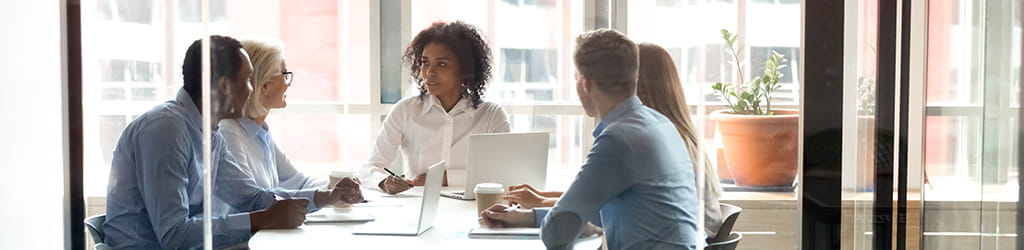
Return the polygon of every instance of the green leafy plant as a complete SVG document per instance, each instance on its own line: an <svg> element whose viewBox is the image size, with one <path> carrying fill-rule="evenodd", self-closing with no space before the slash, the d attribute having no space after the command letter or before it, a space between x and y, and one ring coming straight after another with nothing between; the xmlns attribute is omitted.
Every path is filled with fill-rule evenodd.
<svg viewBox="0 0 1024 250"><path fill-rule="evenodd" d="M875 75L875 69L874 64L868 59L864 75L857 78L858 86L858 96L857 109L859 115L864 115L871 116L875 114L875 89L876 83L874 75ZM868 57L874 59L877 52L873 45L868 45L872 56Z"/></svg>
<svg viewBox="0 0 1024 250"><path fill-rule="evenodd" d="M749 82L744 81L744 74L740 57L744 46L737 43L738 35L730 32L726 29L722 29L721 33L726 46L725 50L732 56L739 79L738 84L718 82L711 87L722 97L734 114L759 115L773 115L771 104L772 95L781 87L779 80L785 75L780 71L786 67L784 56L773 50L766 61L763 73Z"/></svg>
<svg viewBox="0 0 1024 250"><path fill-rule="evenodd" d="M863 76L858 77L858 98L857 109L859 115L875 115L875 99L874 94L875 80L872 78L867 78Z"/></svg>

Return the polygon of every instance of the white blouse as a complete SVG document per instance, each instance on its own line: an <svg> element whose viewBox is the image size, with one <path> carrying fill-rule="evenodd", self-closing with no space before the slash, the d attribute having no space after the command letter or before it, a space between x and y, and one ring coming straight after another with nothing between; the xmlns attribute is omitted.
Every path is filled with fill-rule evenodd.
<svg viewBox="0 0 1024 250"><path fill-rule="evenodd" d="M359 177L366 188L379 188L378 184L389 175L383 168L390 166L395 159L397 150L401 148L406 160L404 170L406 178L414 178L426 172L428 166L445 160L448 173L448 184L454 186L465 185L465 172L469 139L469 135L484 133L501 133L510 131L510 123L507 115L501 106L490 102L482 102L475 110L468 98L462 98L449 112L445 112L437 97L429 95L423 97L415 96L399 101L385 119L376 139L369 159L359 171Z"/></svg>
<svg viewBox="0 0 1024 250"><path fill-rule="evenodd" d="M327 179L309 177L299 172L275 143L266 124L262 126L258 125L252 120L248 118L222 120L219 124L219 130L224 138L228 149L241 169L251 175L258 186L268 189L280 188L294 190L326 187ZM218 212L234 212L229 209L215 205L214 210Z"/></svg>

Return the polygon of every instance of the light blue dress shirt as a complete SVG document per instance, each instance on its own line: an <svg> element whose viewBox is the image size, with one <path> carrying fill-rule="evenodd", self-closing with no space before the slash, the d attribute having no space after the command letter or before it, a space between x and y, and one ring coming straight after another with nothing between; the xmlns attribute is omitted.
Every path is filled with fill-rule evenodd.
<svg viewBox="0 0 1024 250"><path fill-rule="evenodd" d="M700 236L697 221L699 211L692 163L685 145L673 124L663 115L645 106L634 96L620 103L604 117L593 133L595 140L586 162L568 189L554 207L546 209L535 209L544 244L550 249L570 248L588 221L604 228L609 249L696 249Z"/></svg>
<svg viewBox="0 0 1024 250"><path fill-rule="evenodd" d="M182 89L174 99L161 104L135 119L123 132L114 151L107 192L107 220L103 228L106 243L114 249L193 249L203 247L203 224L202 147L201 114L186 91ZM314 210L313 198L314 190L264 190L253 182L253 178L240 169L224 145L222 137L214 130L211 146L214 166L211 171L214 194L239 211L252 211L267 208L275 199L275 195L285 197L306 198L310 200L309 210ZM234 245L251 237L249 213L237 213L212 218L212 231L215 248Z"/></svg>
<svg viewBox="0 0 1024 250"><path fill-rule="evenodd" d="M329 180L322 178L314 178L299 172L284 153L276 144L267 124L260 125L250 118L240 118L222 120L218 130L225 140L228 149L239 166L241 170L252 176L257 185L265 189L313 189L326 188ZM239 212L218 199L214 206L215 215L221 215Z"/></svg>

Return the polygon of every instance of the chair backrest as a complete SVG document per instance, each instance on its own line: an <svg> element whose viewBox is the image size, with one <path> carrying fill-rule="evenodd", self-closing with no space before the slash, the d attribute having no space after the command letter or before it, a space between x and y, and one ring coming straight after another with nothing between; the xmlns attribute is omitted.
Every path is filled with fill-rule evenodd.
<svg viewBox="0 0 1024 250"><path fill-rule="evenodd" d="M716 242L708 244L705 248L705 250L735 250L737 247L739 242L742 238L742 234L737 232L733 232L728 235L724 241Z"/></svg>
<svg viewBox="0 0 1024 250"><path fill-rule="evenodd" d="M726 241L731 237L731 233L737 219L739 215L742 211L742 208L734 205L724 203L720 203L721 214L722 214L724 218L722 224L717 233L715 237L709 240L709 243L713 243Z"/></svg>
<svg viewBox="0 0 1024 250"><path fill-rule="evenodd" d="M102 229L105 222L105 214L95 216L91 217L85 219L85 225L93 239L94 244L104 243L104 235Z"/></svg>

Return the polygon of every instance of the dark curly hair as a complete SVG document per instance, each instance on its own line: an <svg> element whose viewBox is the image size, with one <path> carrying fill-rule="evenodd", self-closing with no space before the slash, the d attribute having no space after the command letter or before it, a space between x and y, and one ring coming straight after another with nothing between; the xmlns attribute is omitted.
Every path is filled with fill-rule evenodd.
<svg viewBox="0 0 1024 250"><path fill-rule="evenodd" d="M492 59L489 47L477 28L470 24L460 21L450 23L442 22L435 22L417 34L406 50L402 58L403 62L411 67L411 75L418 85L420 92L420 99L427 95L427 90L423 84L420 75L421 67L423 63L420 59L426 45L437 42L446 46L454 52L459 63L461 92L462 96L470 99L473 108L477 108L482 101L481 97L485 90L485 84L491 79Z"/></svg>

